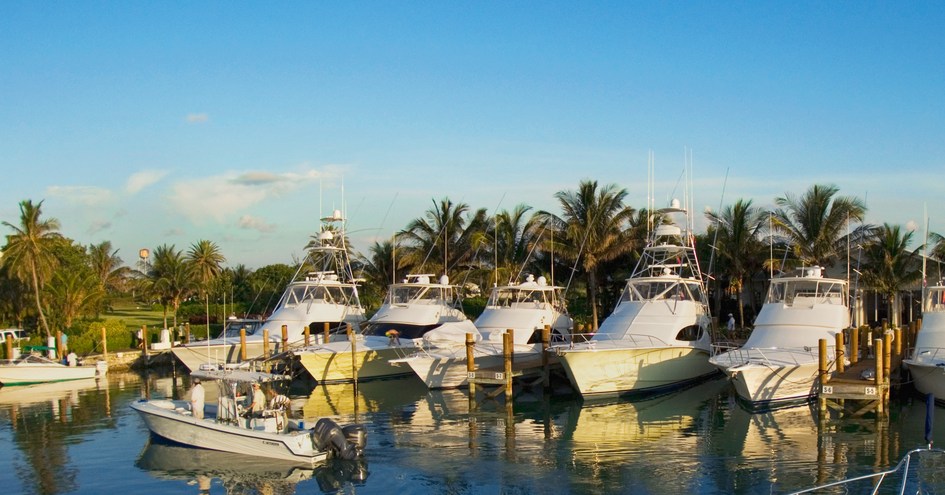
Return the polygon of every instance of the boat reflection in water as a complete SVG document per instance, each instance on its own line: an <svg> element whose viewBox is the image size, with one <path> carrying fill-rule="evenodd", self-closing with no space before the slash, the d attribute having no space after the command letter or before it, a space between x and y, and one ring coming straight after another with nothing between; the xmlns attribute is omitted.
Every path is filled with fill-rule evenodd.
<svg viewBox="0 0 945 495"><path fill-rule="evenodd" d="M107 389L107 383L96 378L87 378L85 379L46 383L15 387L0 387L0 406L6 405L24 407L29 405L49 402L56 406L64 400L71 404L78 404L80 394L84 391L100 388Z"/></svg>
<svg viewBox="0 0 945 495"><path fill-rule="evenodd" d="M362 460L358 461L329 460L314 467L301 467L297 464L266 460L253 456L193 448L152 438L134 465L155 477L178 480L186 480L188 484L196 485L195 492L203 494L209 493L214 480L225 488L227 494L295 494L299 483L314 478L322 492L335 493L349 483L363 483L368 475L366 463Z"/></svg>
<svg viewBox="0 0 945 495"><path fill-rule="evenodd" d="M292 413L297 417L314 421L321 417L334 417L338 420L349 421L355 414L369 414L397 410L420 400L427 392L426 385L415 376L370 381L357 384L357 396L355 396L355 383L318 384L313 386L307 398L292 400Z"/></svg>
<svg viewBox="0 0 945 495"><path fill-rule="evenodd" d="M635 491L658 493L670 486L674 487L673 491L694 493L701 492L703 462L698 453L705 438L711 429L715 408L714 401L726 386L725 380L715 379L696 386L656 396L648 396L637 399L616 399L575 404L569 412L561 441L569 444L569 448L561 450L571 458L564 460L573 464L576 471L587 472L587 476L572 481L574 490L585 492L605 491L621 478ZM692 486L685 486L686 480L691 480Z"/></svg>

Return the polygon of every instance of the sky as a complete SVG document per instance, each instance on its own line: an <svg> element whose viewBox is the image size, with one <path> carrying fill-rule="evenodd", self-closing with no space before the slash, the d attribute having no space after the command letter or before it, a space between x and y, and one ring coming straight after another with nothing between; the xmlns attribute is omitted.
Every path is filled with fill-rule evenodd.
<svg viewBox="0 0 945 495"><path fill-rule="evenodd" d="M573 190L586 178L625 188L630 206L645 207L650 156L654 164L657 207L683 195L682 173L689 162L697 231L705 227L703 211L745 199L769 208L779 196L803 194L812 184L832 184L867 203L867 222L914 228L921 243L926 210L931 231L945 233L945 21L944 2L695 2L531 2L389 2L118 2L0 1L0 220L18 224L20 200L43 201L43 216L59 219L62 234L86 246L109 240L127 265L137 262L139 249L167 244L184 251L203 238L217 243L230 266L295 262L323 216L341 208L356 249L388 239L444 197L492 213L524 204L558 214L555 192Z"/></svg>

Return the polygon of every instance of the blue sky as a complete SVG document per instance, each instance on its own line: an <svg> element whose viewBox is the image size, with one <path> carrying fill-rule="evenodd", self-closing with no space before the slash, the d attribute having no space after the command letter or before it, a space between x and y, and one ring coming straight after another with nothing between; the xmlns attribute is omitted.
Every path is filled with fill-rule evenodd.
<svg viewBox="0 0 945 495"><path fill-rule="evenodd" d="M44 214L60 220L63 234L85 244L111 240L127 264L136 261L138 249L167 243L183 250L202 238L218 243L231 266L291 262L318 227L318 217L344 205L357 247L389 237L444 197L493 211L523 204L558 212L553 194L589 178L627 188L631 206L645 207L648 154L655 155L657 198L680 196L678 178L691 149L696 210L749 198L768 207L778 195L803 193L813 183L830 183L867 202L870 223L920 224L927 206L933 232L945 227L945 78L945 2L33 2L13 0L0 5L0 219L16 224L21 199L44 200Z"/></svg>

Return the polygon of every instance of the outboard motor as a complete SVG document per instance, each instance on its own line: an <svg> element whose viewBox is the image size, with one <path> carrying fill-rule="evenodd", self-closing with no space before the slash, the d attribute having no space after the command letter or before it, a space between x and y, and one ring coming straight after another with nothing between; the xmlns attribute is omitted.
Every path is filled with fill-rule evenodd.
<svg viewBox="0 0 945 495"><path fill-rule="evenodd" d="M366 428L360 424L351 424L353 425L348 425L342 428L346 441L354 447L356 459L362 457L366 444Z"/></svg>
<svg viewBox="0 0 945 495"><path fill-rule="evenodd" d="M312 431L311 435L314 446L319 450L327 450L330 456L351 461L361 456L366 442L366 434L361 425L350 425L361 427L359 432L355 427L348 434L333 420L326 418L320 418ZM352 441L347 439L349 434Z"/></svg>

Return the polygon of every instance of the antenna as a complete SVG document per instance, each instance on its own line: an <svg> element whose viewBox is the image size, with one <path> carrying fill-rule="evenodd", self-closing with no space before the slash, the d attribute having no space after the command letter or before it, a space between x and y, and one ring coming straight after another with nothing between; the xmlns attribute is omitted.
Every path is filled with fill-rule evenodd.
<svg viewBox="0 0 945 495"><path fill-rule="evenodd" d="M712 250L710 256L710 260L708 268L708 276L711 277L713 272L714 260L717 248L717 241L719 229L718 222L716 220L716 228L712 244ZM727 185L727 180L730 168L727 168L723 181L722 193L721 193L718 211L717 211L715 216L718 221L719 217L719 216L723 207L724 197Z"/></svg>

